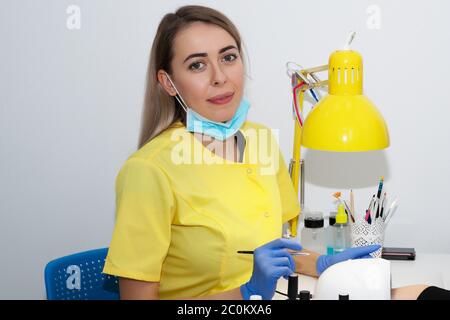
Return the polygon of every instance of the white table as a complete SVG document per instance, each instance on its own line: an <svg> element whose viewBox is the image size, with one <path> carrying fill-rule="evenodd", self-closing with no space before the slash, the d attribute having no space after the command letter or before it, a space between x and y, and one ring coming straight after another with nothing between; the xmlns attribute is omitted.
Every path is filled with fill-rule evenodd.
<svg viewBox="0 0 450 320"><path fill-rule="evenodd" d="M450 290L450 254L435 254L423 253L417 252L415 261L398 261L390 260L391 264L392 286L394 288L410 285L419 284L424 284L437 286L445 289ZM303 275L299 275L299 290L309 290L313 295L317 278ZM277 285L277 290L286 294L288 281L281 277ZM287 298L279 294L275 293L274 300L284 300Z"/></svg>

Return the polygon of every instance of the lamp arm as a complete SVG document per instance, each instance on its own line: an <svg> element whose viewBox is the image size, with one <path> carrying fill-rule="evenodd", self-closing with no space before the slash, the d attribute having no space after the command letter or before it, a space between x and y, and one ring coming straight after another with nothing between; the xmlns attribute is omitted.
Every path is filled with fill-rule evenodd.
<svg viewBox="0 0 450 320"><path fill-rule="evenodd" d="M300 210L299 215L289 221L290 227L290 237L296 237L297 235L298 223L299 217L304 206L304 191L305 187L304 172L304 162L301 158L301 145L302 127L297 118L294 116L294 121L295 125L294 132L293 157L290 162L289 167L289 171L297 197L299 196L299 187L300 189ZM297 83L303 82L303 85L299 88L298 103L300 113L303 113L304 92L313 88L324 87L328 85L328 80L322 81L314 74L317 72L328 71L328 65L320 66L302 70L295 72ZM311 75L312 81L307 78ZM293 99L297 99L296 95ZM301 184L299 186L299 179Z"/></svg>
<svg viewBox="0 0 450 320"><path fill-rule="evenodd" d="M301 136L302 128L296 118L294 118L295 127L294 132L293 159L292 157L289 168L291 177L296 195L298 198L299 186L300 170L301 148ZM293 238L297 236L297 232L299 215L301 214L302 206L301 206L299 214L296 217L289 221L290 223L290 234ZM299 96L299 104L300 112L302 112L303 106L303 102L304 92L305 91L301 90Z"/></svg>

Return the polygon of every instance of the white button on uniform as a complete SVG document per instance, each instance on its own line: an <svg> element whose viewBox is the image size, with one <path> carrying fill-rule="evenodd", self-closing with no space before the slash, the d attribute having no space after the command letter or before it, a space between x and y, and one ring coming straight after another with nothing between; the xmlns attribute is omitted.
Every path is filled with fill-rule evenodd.
<svg viewBox="0 0 450 320"><path fill-rule="evenodd" d="M252 173L252 169L250 168L248 168L247 171L248 174L251 174Z"/></svg>
<svg viewBox="0 0 450 320"><path fill-rule="evenodd" d="M264 216L267 217L271 216L270 215L269 212L264 212Z"/></svg>

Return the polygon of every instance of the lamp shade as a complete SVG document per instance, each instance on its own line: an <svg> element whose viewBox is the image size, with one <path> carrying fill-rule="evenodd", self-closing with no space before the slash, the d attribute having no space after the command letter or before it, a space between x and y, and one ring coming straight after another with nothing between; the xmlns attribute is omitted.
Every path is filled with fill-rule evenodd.
<svg viewBox="0 0 450 320"><path fill-rule="evenodd" d="M390 144L387 126L381 114L375 106L363 93L362 87L363 73L362 56L355 51L347 50L333 52L330 57L328 70L329 76L329 94L319 101L308 115L305 121L302 132L302 145L308 148L325 151L354 152L386 149Z"/></svg>

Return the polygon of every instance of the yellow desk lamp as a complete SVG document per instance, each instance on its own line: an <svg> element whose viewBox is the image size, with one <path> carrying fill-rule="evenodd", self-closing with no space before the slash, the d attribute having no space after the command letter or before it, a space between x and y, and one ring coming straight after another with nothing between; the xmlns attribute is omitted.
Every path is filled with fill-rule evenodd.
<svg viewBox="0 0 450 320"><path fill-rule="evenodd" d="M298 96L294 91L295 105L298 105L297 115L301 117L294 117L295 124L293 154L289 168L294 187L298 195L300 170L302 182L304 180L304 173L300 166L301 145L308 148L325 151L344 152L358 152L385 149L390 145L387 126L381 114L372 102L363 95L363 70L362 57L358 52L351 50L338 50L331 54L327 65L296 71L294 76L299 92ZM303 100L305 91L327 86L329 94L320 100L312 109L303 123L301 116L303 109ZM290 235L296 238L299 215L290 221ZM321 81L314 73L328 70L328 81ZM301 195L301 203L303 206L303 196Z"/></svg>

